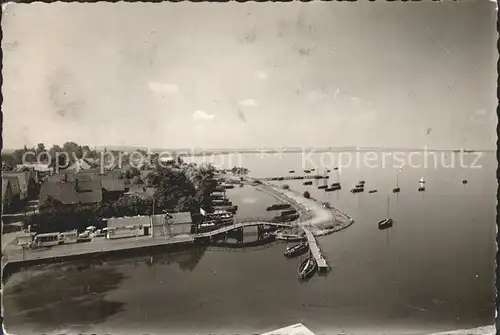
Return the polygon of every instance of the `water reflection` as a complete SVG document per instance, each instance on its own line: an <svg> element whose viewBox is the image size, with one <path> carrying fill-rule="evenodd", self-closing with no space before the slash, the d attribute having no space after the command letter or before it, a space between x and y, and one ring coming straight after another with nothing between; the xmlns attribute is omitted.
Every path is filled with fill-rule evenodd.
<svg viewBox="0 0 500 335"><path fill-rule="evenodd" d="M6 313L5 323L8 330L10 325L20 326L26 322L35 324L40 331L45 331L62 327L67 327L77 325L88 325L102 322L109 316L117 313L123 309L124 303L103 299L108 292L117 288L124 279L122 274L111 268L87 264L83 266L73 266L61 271L52 271L52 269L46 269L29 274L23 273L17 273L9 281L15 282L6 286L3 303ZM25 322L16 322L19 318Z"/></svg>

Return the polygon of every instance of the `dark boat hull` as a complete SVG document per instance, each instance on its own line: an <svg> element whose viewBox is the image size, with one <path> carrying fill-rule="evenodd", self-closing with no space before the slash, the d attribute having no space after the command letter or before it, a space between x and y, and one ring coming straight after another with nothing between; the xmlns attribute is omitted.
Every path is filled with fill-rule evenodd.
<svg viewBox="0 0 500 335"><path fill-rule="evenodd" d="M421 191L425 191L425 187L420 187L419 186L418 191L423 192Z"/></svg>
<svg viewBox="0 0 500 335"><path fill-rule="evenodd" d="M312 258L308 258L303 261L300 265L298 271L298 276L300 280L305 280L311 278L317 270L317 265L316 261Z"/></svg>
<svg viewBox="0 0 500 335"><path fill-rule="evenodd" d="M303 254L307 252L309 249L309 247L307 243L302 243L295 246L290 249L285 250L284 256L288 258L292 258Z"/></svg>
<svg viewBox="0 0 500 335"><path fill-rule="evenodd" d="M338 186L334 186L326 189L325 191L329 192L336 191L341 189L340 185Z"/></svg>
<svg viewBox="0 0 500 335"><path fill-rule="evenodd" d="M357 193L364 192L364 188L353 188L355 189L351 189L352 194L353 193Z"/></svg>
<svg viewBox="0 0 500 335"><path fill-rule="evenodd" d="M312 181L307 181L302 184L304 185L312 185Z"/></svg>
<svg viewBox="0 0 500 335"><path fill-rule="evenodd" d="M329 187L326 185L322 185L318 186L318 189L326 189Z"/></svg>
<svg viewBox="0 0 500 335"><path fill-rule="evenodd" d="M369 193L375 193L378 191L376 190L370 190Z"/></svg>
<svg viewBox="0 0 500 335"><path fill-rule="evenodd" d="M393 189L393 193L399 193L400 192L400 188L398 187Z"/></svg>
<svg viewBox="0 0 500 335"><path fill-rule="evenodd" d="M278 210L287 209L291 207L291 205L289 204L276 204L271 206L270 206L265 210L269 211Z"/></svg>
<svg viewBox="0 0 500 335"><path fill-rule="evenodd" d="M393 220L391 219L385 219L378 222L378 228L381 230L391 228L393 225Z"/></svg>

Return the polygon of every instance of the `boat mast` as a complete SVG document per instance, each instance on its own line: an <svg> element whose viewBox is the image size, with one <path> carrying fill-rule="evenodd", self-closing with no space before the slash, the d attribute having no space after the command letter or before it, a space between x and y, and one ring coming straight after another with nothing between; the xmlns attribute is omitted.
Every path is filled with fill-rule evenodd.
<svg viewBox="0 0 500 335"><path fill-rule="evenodd" d="M389 215L389 210L390 198L388 195L387 200L387 218L391 217Z"/></svg>

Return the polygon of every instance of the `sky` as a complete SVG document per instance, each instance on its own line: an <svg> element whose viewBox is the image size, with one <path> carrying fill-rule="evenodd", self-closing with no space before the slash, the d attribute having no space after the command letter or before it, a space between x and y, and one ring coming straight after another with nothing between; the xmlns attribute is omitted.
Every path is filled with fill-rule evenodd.
<svg viewBox="0 0 500 335"><path fill-rule="evenodd" d="M57 3L9 4L3 14L3 147L8 148L73 141L94 146L148 146L156 148L221 148L370 146L491 149L496 147L496 60L496 3L470 0L455 2L403 2L219 3Z"/></svg>

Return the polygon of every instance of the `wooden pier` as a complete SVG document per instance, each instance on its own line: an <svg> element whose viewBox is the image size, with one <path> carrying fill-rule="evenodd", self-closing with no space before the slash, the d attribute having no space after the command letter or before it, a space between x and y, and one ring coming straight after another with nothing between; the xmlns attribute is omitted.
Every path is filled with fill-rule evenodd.
<svg viewBox="0 0 500 335"><path fill-rule="evenodd" d="M320 249L316 239L312 232L306 227L302 227L302 228L306 235L308 242L310 250L310 252L315 259L317 263L318 267L319 272L324 272L328 271L329 268L326 260L323 256L321 249Z"/></svg>

